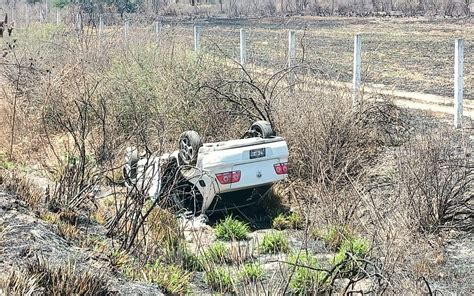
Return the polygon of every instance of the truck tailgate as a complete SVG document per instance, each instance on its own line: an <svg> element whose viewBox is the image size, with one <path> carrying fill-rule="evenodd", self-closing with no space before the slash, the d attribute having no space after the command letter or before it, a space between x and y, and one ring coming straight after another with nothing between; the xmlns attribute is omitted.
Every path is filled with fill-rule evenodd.
<svg viewBox="0 0 474 296"><path fill-rule="evenodd" d="M278 159L282 162L287 162L288 156L288 148L286 142L282 140L283 141L278 141L254 145L242 146L234 146L235 148L220 150L203 151L201 147L199 151L198 162L198 167L205 169L210 168L217 169L216 172L221 172L217 167L226 167L225 169L230 169L234 166L249 163L254 163L272 159ZM251 158L250 154L253 150L264 149L264 155L257 158Z"/></svg>
<svg viewBox="0 0 474 296"><path fill-rule="evenodd" d="M240 182L231 184L230 189L238 188L244 188L257 186L259 185L271 183L285 178L285 175L277 175L274 169L274 165L280 163L280 161L277 157L276 159L265 160L261 161L255 161L243 164L233 166L232 171L241 171L241 177Z"/></svg>

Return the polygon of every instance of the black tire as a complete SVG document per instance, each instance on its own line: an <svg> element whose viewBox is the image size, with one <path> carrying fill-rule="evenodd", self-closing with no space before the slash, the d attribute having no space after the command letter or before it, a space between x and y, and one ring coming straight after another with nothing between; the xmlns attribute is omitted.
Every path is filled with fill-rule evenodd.
<svg viewBox="0 0 474 296"><path fill-rule="evenodd" d="M172 202L171 209L176 213L181 213L188 212L195 216L201 214L203 203L203 199L198 189L192 184L188 182L185 182L174 188L171 194Z"/></svg>
<svg viewBox="0 0 474 296"><path fill-rule="evenodd" d="M264 138L268 138L275 137L276 133L275 132L272 128L270 123L267 121L262 121L257 121L253 123L250 129L251 133L255 136L258 136Z"/></svg>
<svg viewBox="0 0 474 296"><path fill-rule="evenodd" d="M197 160L198 152L199 149L202 145L202 140L198 133L194 131L186 131L181 134L178 141L179 155L180 164L189 165L195 165Z"/></svg>
<svg viewBox="0 0 474 296"><path fill-rule="evenodd" d="M128 147L125 156L125 164L123 168L123 177L126 185L131 186L135 183L135 180L137 176L137 165L139 160L138 151L132 147Z"/></svg>

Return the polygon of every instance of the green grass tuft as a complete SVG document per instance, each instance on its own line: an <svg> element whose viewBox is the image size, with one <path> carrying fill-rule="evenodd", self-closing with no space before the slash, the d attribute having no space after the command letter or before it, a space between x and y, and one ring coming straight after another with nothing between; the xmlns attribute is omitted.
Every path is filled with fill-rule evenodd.
<svg viewBox="0 0 474 296"><path fill-rule="evenodd" d="M262 265L258 263L246 263L248 264L244 264L242 269L239 274L239 276L243 281L250 282L254 282L263 279L264 273L264 271Z"/></svg>
<svg viewBox="0 0 474 296"><path fill-rule="evenodd" d="M335 265L337 265L347 258L349 263L343 268L347 271L356 268L359 264L357 261L358 258L365 258L369 250L369 244L366 240L359 238L354 238L349 240L345 240L341 245L332 262ZM349 252L351 256L347 256Z"/></svg>
<svg viewBox="0 0 474 296"><path fill-rule="evenodd" d="M232 293L234 290L234 282L232 278L231 274L228 270L223 267L216 267L206 272L205 279L206 283L214 290L223 293Z"/></svg>
<svg viewBox="0 0 474 296"><path fill-rule="evenodd" d="M299 214L295 212L293 212L288 216L287 220L289 221L290 226L294 229L299 229L303 228L303 217Z"/></svg>
<svg viewBox="0 0 474 296"><path fill-rule="evenodd" d="M355 236L351 230L346 226L345 226L335 225L337 226L332 226L327 230L320 235L327 245L329 245L333 250L337 250L340 248L344 241L348 240L352 240Z"/></svg>
<svg viewBox="0 0 474 296"><path fill-rule="evenodd" d="M250 229L248 225L238 220L233 218L232 216L228 216L221 222L215 227L215 232L217 239L228 241L233 240L244 240L248 239L248 236Z"/></svg>
<svg viewBox="0 0 474 296"><path fill-rule="evenodd" d="M289 245L287 237L281 232L271 232L273 233L268 233L264 236L259 248L262 253L269 253L274 254L282 252L285 253L289 251Z"/></svg>
<svg viewBox="0 0 474 296"><path fill-rule="evenodd" d="M221 242L217 242L213 244L206 250L205 250L201 257L201 262L209 263L224 264L227 260L228 248Z"/></svg>
<svg viewBox="0 0 474 296"><path fill-rule="evenodd" d="M289 227L289 222L287 218L286 218L284 214L280 214L274 218L272 222L272 226L274 229L281 230L288 229Z"/></svg>
<svg viewBox="0 0 474 296"><path fill-rule="evenodd" d="M147 265L143 271L142 271L144 275L146 280L156 284L165 290L166 294L177 295L182 295L188 293L189 283L192 273L182 269L180 266L174 265L163 265L158 260L152 265Z"/></svg>
<svg viewBox="0 0 474 296"><path fill-rule="evenodd" d="M303 219L301 215L293 211L290 215L286 216L284 214L280 214L273 219L272 223L272 227L278 230L291 229L301 229L303 226Z"/></svg>
<svg viewBox="0 0 474 296"><path fill-rule="evenodd" d="M297 254L293 254L289 256L289 262L294 264L290 266L290 272L294 267L294 265L298 265L294 270L294 273L290 281L290 286L294 294L299 295L310 295L327 290L328 283L327 272L311 269L312 268L318 268L319 264L317 258L310 254L304 253L300 253L299 258Z"/></svg>

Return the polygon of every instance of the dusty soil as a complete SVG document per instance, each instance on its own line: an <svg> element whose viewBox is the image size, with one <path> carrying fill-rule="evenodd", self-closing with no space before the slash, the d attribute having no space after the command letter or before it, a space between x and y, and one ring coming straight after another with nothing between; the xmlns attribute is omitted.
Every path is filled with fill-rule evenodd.
<svg viewBox="0 0 474 296"><path fill-rule="evenodd" d="M40 219L22 202L11 195L0 191L0 278L7 277L12 270L23 267L37 256L44 258L51 267L65 265L70 262L74 264L78 270L85 270L102 275L107 281L107 289L111 294L134 295L158 295L163 294L156 286L145 283L140 283L127 280L115 272L106 256L88 248L83 248L73 245L58 234L55 226ZM98 225L93 225L88 230L100 236L105 238L105 229ZM0 295L4 294L0 289Z"/></svg>
<svg viewBox="0 0 474 296"><path fill-rule="evenodd" d="M434 290L445 291L448 293L456 293L460 295L472 295L474 291L474 233L452 233L453 238L449 239L444 250L446 256L443 271L448 279L435 281L433 283Z"/></svg>

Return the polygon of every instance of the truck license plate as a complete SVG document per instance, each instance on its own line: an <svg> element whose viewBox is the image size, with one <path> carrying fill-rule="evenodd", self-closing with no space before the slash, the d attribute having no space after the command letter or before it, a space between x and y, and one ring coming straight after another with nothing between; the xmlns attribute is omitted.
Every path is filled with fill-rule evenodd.
<svg viewBox="0 0 474 296"><path fill-rule="evenodd" d="M258 148L260 149L256 149L250 150L250 159L253 159L265 157L265 148Z"/></svg>

